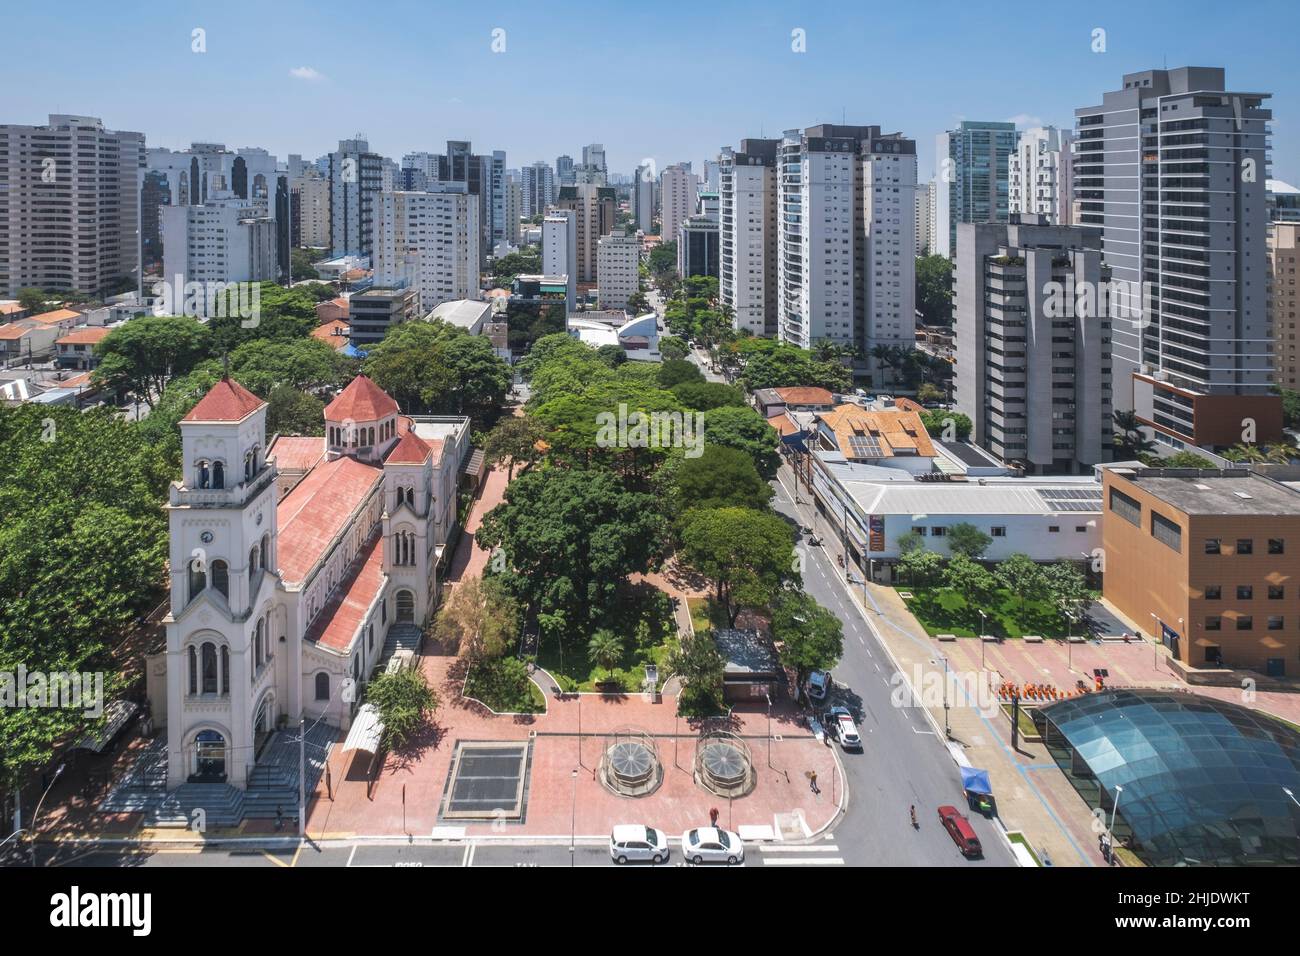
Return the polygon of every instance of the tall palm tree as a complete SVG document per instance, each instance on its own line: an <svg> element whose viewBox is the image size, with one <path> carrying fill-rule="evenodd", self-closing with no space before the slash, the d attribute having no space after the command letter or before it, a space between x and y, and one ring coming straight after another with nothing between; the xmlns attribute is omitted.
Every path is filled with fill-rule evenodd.
<svg viewBox="0 0 1300 956"><path fill-rule="evenodd" d="M622 658L624 649L621 642L613 632L607 629L600 629L595 632L587 644L588 656L592 663L605 670L608 674L612 675L614 669Z"/></svg>

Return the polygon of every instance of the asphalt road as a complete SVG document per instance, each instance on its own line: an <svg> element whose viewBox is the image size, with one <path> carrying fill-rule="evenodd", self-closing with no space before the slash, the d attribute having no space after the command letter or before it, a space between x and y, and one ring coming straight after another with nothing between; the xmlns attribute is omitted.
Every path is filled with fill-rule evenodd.
<svg viewBox="0 0 1300 956"><path fill-rule="evenodd" d="M836 686L834 703L844 704L854 714L864 745L861 753L841 753L850 795L848 812L834 829L834 837L849 865L938 866L1016 865L995 823L977 814L967 813L984 849L984 859L965 860L938 821L937 807L947 804L967 812L959 773L942 739L919 707L895 707L890 698L896 672L870 620L873 612L862 613L848 593L843 573L835 559L835 540L829 529L817 527L826 547L810 547L801 534L798 547L806 555L803 576L805 590L844 622L844 656L833 672ZM812 526L815 509L801 492L797 511L791 493L795 489L793 474L783 465L775 489L774 508L803 526ZM908 810L915 804L920 828L912 829Z"/></svg>

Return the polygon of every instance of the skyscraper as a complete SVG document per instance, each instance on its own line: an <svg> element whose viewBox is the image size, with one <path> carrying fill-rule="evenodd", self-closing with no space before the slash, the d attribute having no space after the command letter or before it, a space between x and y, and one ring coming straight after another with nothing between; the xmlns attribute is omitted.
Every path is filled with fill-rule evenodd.
<svg viewBox="0 0 1300 956"><path fill-rule="evenodd" d="M654 202L655 182L651 166L637 166L632 185L632 209L637 229L647 235L651 234L654 215Z"/></svg>
<svg viewBox="0 0 1300 956"><path fill-rule="evenodd" d="M532 218L544 214L554 201L556 184L551 167L542 160L521 169L522 179L522 205L524 218Z"/></svg>
<svg viewBox="0 0 1300 956"><path fill-rule="evenodd" d="M373 248L374 205L382 186L382 156L370 151L368 142L361 138L340 141L338 149L327 157L327 163L330 197L330 247L332 256L354 255L371 256Z"/></svg>
<svg viewBox="0 0 1300 956"><path fill-rule="evenodd" d="M1101 227L1103 257L1127 292L1130 317L1112 322L1116 408L1133 412L1166 448L1273 440L1281 436L1281 400L1268 394L1273 378L1273 330L1268 326L1266 261L1268 138L1267 93L1226 91L1223 68L1185 67L1125 74L1121 89L1105 93L1101 104L1077 109L1074 187L1082 224Z"/></svg>
<svg viewBox="0 0 1300 956"><path fill-rule="evenodd" d="M725 146L721 152L719 171L720 208L719 254L719 281L721 303L733 311L735 328L757 335L775 336L777 332L777 179L777 151L780 141L775 139L744 139L736 150Z"/></svg>
<svg viewBox="0 0 1300 956"><path fill-rule="evenodd" d="M575 213L576 245L576 274L574 278L577 283L597 283L597 245L601 237L610 233L615 224L616 200L614 188L581 183L576 185L561 187L554 205L556 209L571 210Z"/></svg>
<svg viewBox="0 0 1300 956"><path fill-rule="evenodd" d="M557 187L561 185L573 185L575 181L575 166L573 158L567 154L557 157L554 168L554 182Z"/></svg>
<svg viewBox="0 0 1300 956"><path fill-rule="evenodd" d="M125 291L137 286L139 254L138 244L140 181L146 146L143 133L108 131L97 117L51 114L45 126L0 125L0 295L14 295L23 287L95 293Z"/></svg>
<svg viewBox="0 0 1300 956"><path fill-rule="evenodd" d="M1043 214L1051 224L1070 225L1072 220L1072 132L1048 126L1029 129L1019 132L1016 149L1009 161L1008 182L1008 213Z"/></svg>
<svg viewBox="0 0 1300 956"><path fill-rule="evenodd" d="M939 193L936 197L936 234L933 239L935 252L951 258L956 247L956 228L959 223L1007 222L1009 210L1009 161L1016 148L1017 134L1014 122L962 121L957 129L940 134L936 140L936 162Z"/></svg>
<svg viewBox="0 0 1300 956"><path fill-rule="evenodd" d="M664 169L661 178L661 234L664 242L671 242L676 240L681 225L695 212L697 204L697 179L685 164L675 164Z"/></svg>
<svg viewBox="0 0 1300 956"><path fill-rule="evenodd" d="M385 192L377 199L374 238L374 273L376 286L400 286L413 262L420 314L426 314L442 302L477 297L480 267L479 244L479 203L463 183L436 183L426 192Z"/></svg>

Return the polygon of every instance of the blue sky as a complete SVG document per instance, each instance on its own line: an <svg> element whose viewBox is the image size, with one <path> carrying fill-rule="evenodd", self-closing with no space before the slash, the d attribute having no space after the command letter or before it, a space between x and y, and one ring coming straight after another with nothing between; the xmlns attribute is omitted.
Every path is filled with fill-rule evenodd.
<svg viewBox="0 0 1300 956"><path fill-rule="evenodd" d="M1064 4L883 3L697 2L514 3L348 2L88 2L10 5L4 16L11 49L0 122L40 123L50 111L98 115L112 128L144 131L150 144L181 148L194 139L265 147L282 158L291 152L314 158L361 131L374 149L397 159L412 149L439 151L447 139L471 139L478 151L505 149L512 167L604 142L612 171L628 172L646 156L659 165L714 156L722 144L820 122L874 123L917 139L922 178L932 171L934 135L963 118L1072 124L1074 107L1096 104L1128 72L1166 65L1225 66L1230 88L1273 92L1273 175L1300 184L1300 72L1295 65L1300 6L1294 2L1135 1ZM206 30L206 53L191 52L193 29ZM794 29L805 30L807 52L792 52ZM1105 53L1092 51L1095 28L1105 29ZM493 30L504 30L504 52L493 53Z"/></svg>

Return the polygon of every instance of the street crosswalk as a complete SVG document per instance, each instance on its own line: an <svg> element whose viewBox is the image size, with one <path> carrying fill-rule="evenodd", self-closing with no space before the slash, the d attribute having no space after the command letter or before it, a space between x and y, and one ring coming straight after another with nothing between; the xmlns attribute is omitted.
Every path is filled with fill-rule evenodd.
<svg viewBox="0 0 1300 956"><path fill-rule="evenodd" d="M844 866L845 862L837 845L833 843L809 844L774 844L759 844L757 857L762 866Z"/></svg>

